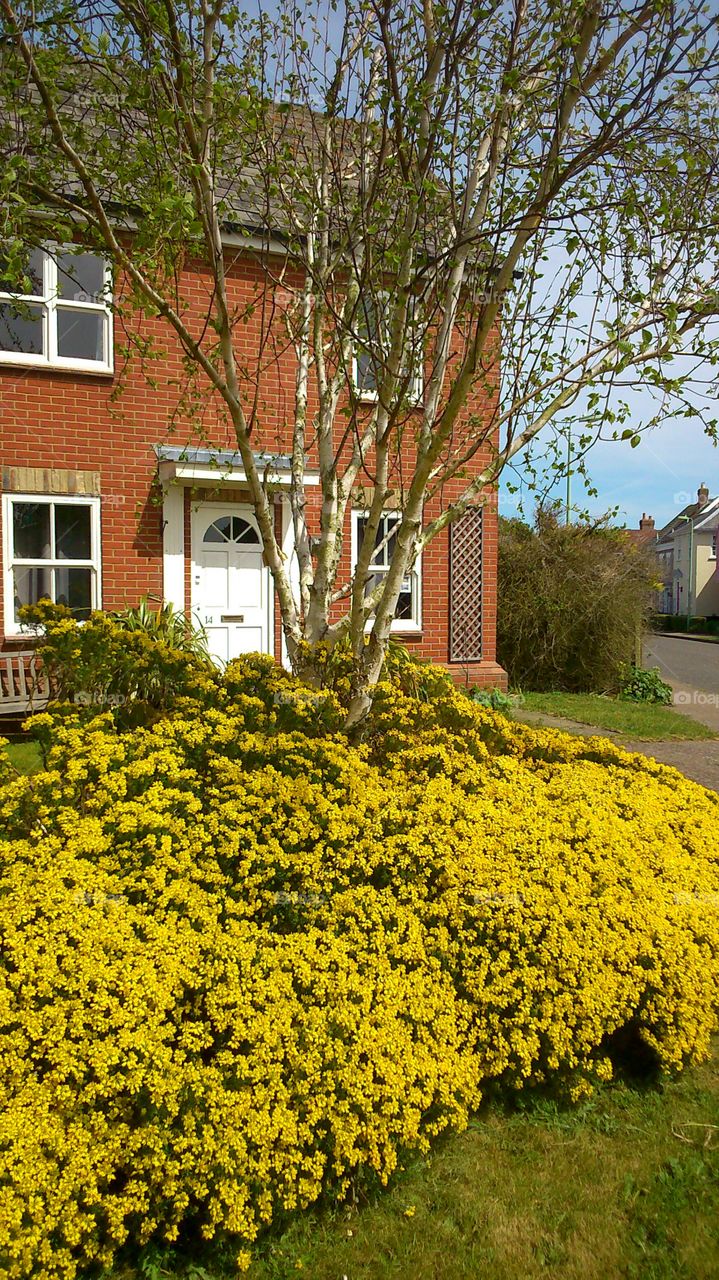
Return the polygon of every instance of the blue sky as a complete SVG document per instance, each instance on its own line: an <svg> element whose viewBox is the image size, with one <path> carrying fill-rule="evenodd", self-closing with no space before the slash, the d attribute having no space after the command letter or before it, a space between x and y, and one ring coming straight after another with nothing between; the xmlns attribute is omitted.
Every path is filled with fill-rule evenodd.
<svg viewBox="0 0 719 1280"><path fill-rule="evenodd" d="M640 445L633 450L627 442L598 442L587 459L590 476L599 492L597 498L587 498L581 480L574 482L573 504L597 517L618 506L617 523L636 528L643 512L653 515L659 529L687 503L694 500L699 484L706 483L712 496L719 494L719 448L707 437L700 420L672 420L643 434ZM518 495L509 494L506 479L500 487L500 511L505 516L517 515ZM531 516L534 504L533 494L524 490L524 517ZM566 481L560 480L555 489L557 496L564 500Z"/></svg>

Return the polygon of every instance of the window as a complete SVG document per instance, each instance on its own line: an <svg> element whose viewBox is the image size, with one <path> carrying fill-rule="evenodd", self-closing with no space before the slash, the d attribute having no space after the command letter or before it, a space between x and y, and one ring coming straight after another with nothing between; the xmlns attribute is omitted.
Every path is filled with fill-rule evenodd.
<svg viewBox="0 0 719 1280"><path fill-rule="evenodd" d="M379 293L376 300L360 298L357 326L359 337L353 357L353 380L355 388L362 399L376 401L378 394L378 387L382 372L382 360L389 350L389 333L387 319L390 295L386 293ZM410 300L410 312L407 331L412 369L407 392L408 401L414 405L421 400L424 388L422 360L420 345L421 334L414 318L416 310L414 300Z"/></svg>
<svg viewBox="0 0 719 1280"><path fill-rule="evenodd" d="M421 573L419 559L402 582L392 629L398 631L420 630L421 622ZM370 562L372 571L365 590L368 595L381 583L389 568L396 543L396 531L401 519L400 513L387 512L381 518L375 542L376 549ZM353 570L356 565L367 527L368 517L367 513L354 511L353 516L353 541L352 558Z"/></svg>
<svg viewBox="0 0 719 1280"><path fill-rule="evenodd" d="M714 531L712 535L711 547L710 554L710 559L716 559L717 551L717 531Z"/></svg>
<svg viewBox="0 0 719 1280"><path fill-rule="evenodd" d="M5 629L7 634L18 634L20 629L18 611L22 605L36 603L43 598L67 605L78 619L87 618L91 609L99 607L99 566L100 550L99 499L4 495L3 500L3 515L5 559Z"/></svg>
<svg viewBox="0 0 719 1280"><path fill-rule="evenodd" d="M257 532L248 521L236 516L223 516L218 518L210 524L205 532L203 540L204 543L231 543L260 546L260 539Z"/></svg>
<svg viewBox="0 0 719 1280"><path fill-rule="evenodd" d="M112 372L112 353L111 278L108 266L100 255L69 247L50 250L32 250L26 265L26 290L17 292L17 283L0 277L0 362L104 372Z"/></svg>

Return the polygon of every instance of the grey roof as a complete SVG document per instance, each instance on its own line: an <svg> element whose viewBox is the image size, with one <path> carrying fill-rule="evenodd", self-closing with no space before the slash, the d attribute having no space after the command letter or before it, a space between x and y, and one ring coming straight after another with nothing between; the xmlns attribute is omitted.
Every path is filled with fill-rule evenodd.
<svg viewBox="0 0 719 1280"><path fill-rule="evenodd" d="M159 462L187 463L200 466L215 466L220 471L225 473L234 469L243 469L244 465L239 451L186 446L182 447L160 444L152 446ZM264 452L252 453L256 464L260 470L269 467L279 471L290 471L292 458L288 455L274 455Z"/></svg>
<svg viewBox="0 0 719 1280"><path fill-rule="evenodd" d="M709 498L705 503L701 504L697 501L689 504L659 531L656 542L671 541L680 528L691 521L697 531L712 530L719 524L719 498Z"/></svg>
<svg viewBox="0 0 719 1280"><path fill-rule="evenodd" d="M134 231L141 222L145 187L154 180L153 163L164 178L172 174L180 187L190 192L188 177L171 124L164 133L127 95L123 77L100 76L91 65L78 59L65 70L65 82L56 86L58 115L81 153L93 146L93 179L102 200L120 225ZM303 235L302 221L295 218L313 189L312 174L322 149L323 114L301 104L267 104L268 110L251 132L238 126L235 142L225 136L222 165L214 174L217 203L224 232L282 239L294 234ZM40 112L40 125L34 115L0 123L9 125L0 152L0 159L6 162L9 155L21 154L27 159L46 145L44 117L35 85L26 84L20 94L25 102ZM358 124L349 118L334 121L334 144L346 181L359 184ZM56 177L58 191L67 199L84 202L84 188L72 166L64 161ZM143 165L151 165L149 174L143 167L120 182L115 158L118 151L132 158L134 140L145 145ZM290 153L296 163L290 180L282 181L282 157ZM306 191L297 193L296 187L306 169Z"/></svg>
<svg viewBox="0 0 719 1280"><path fill-rule="evenodd" d="M224 136L223 153L214 174L216 199L223 235L278 244L304 241L316 198L314 175L326 144L324 138L325 116L307 105L295 103L269 104L253 129L236 128L236 141ZM190 184L181 144L173 134L171 125L164 131L127 97L124 79L103 75L99 80L94 67L77 60L57 94L57 110L78 151L92 149L93 180L104 205L117 224L132 233L142 226L145 195L159 176L163 184L170 176L189 196ZM361 124L350 116L332 119L332 195L328 217L331 234L343 238L354 224L354 204L346 201L350 190L359 191L364 149L374 147ZM16 116L4 141L0 122L0 164L19 154L28 162L45 147L47 130L35 86L26 84L21 97L39 112ZM417 254L432 263L445 254L453 220L450 190L443 188L428 202L423 223L416 232ZM85 190L70 163L62 160L54 181L57 197L84 208ZM492 240L480 239L473 246L473 268L491 279L496 273ZM384 219L384 233L392 243L402 206L394 206ZM139 166L121 179L116 154L132 159L134 150Z"/></svg>
<svg viewBox="0 0 719 1280"><path fill-rule="evenodd" d="M719 523L719 498L712 498L702 507L702 518L698 519L695 524L696 530L700 532L707 531L714 531Z"/></svg>

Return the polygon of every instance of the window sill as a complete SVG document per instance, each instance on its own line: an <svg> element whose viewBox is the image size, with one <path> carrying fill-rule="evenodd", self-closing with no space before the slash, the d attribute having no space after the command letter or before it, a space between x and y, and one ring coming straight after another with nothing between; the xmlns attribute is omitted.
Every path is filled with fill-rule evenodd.
<svg viewBox="0 0 719 1280"><path fill-rule="evenodd" d="M35 361L12 357L6 358L4 354L0 354L0 370L6 368L15 371L20 371L51 374L64 373L75 375L79 374L101 379L110 379L114 377L114 367L100 365L94 366L88 363L52 363L45 361Z"/></svg>
<svg viewBox="0 0 719 1280"><path fill-rule="evenodd" d="M411 623L393 623L390 630L390 635L395 638L400 638L404 637L416 639L421 639L423 634L423 630L421 626ZM368 622L365 627L365 634L369 635L372 629L372 622Z"/></svg>
<svg viewBox="0 0 719 1280"><path fill-rule="evenodd" d="M376 406L379 402L379 395L375 392L361 391L355 388L355 395L358 402L363 405L370 406ZM406 402L406 409L411 412L416 412L422 409L423 405L423 397L415 399L411 399Z"/></svg>
<svg viewBox="0 0 719 1280"><path fill-rule="evenodd" d="M4 640L15 643L36 644L39 638L38 633L34 631L23 631L17 624L13 622L12 626L6 622L4 633Z"/></svg>
<svg viewBox="0 0 719 1280"><path fill-rule="evenodd" d="M23 632L15 627L11 630L6 627L3 636L3 642L13 646L13 651L19 647L23 648L34 647L42 637L34 632Z"/></svg>

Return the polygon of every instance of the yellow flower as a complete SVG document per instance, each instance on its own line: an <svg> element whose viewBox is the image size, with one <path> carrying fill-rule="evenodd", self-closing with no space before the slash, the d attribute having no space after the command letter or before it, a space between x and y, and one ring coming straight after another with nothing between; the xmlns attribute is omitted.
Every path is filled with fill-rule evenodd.
<svg viewBox="0 0 719 1280"><path fill-rule="evenodd" d="M607 1045L628 1026L670 1071L705 1057L716 1023L719 980L719 799L669 769L604 741L524 728L474 705L432 668L388 671L362 747L316 727L317 704L284 673L244 658L228 678L223 705L186 703L169 719L120 734L109 712L82 720L77 712L35 718L47 750L46 769L28 779L0 769L0 1081L2 1091L0 1237L7 1280L75 1280L87 1269L111 1269L118 1250L156 1238L174 1242L192 1215L206 1240L221 1234L236 1241L238 1271L250 1267L253 1243L268 1224L325 1196L343 1200L362 1167L386 1185L406 1151L426 1152L436 1134L464 1128L487 1088L548 1084L577 1099L614 1072Z"/></svg>

